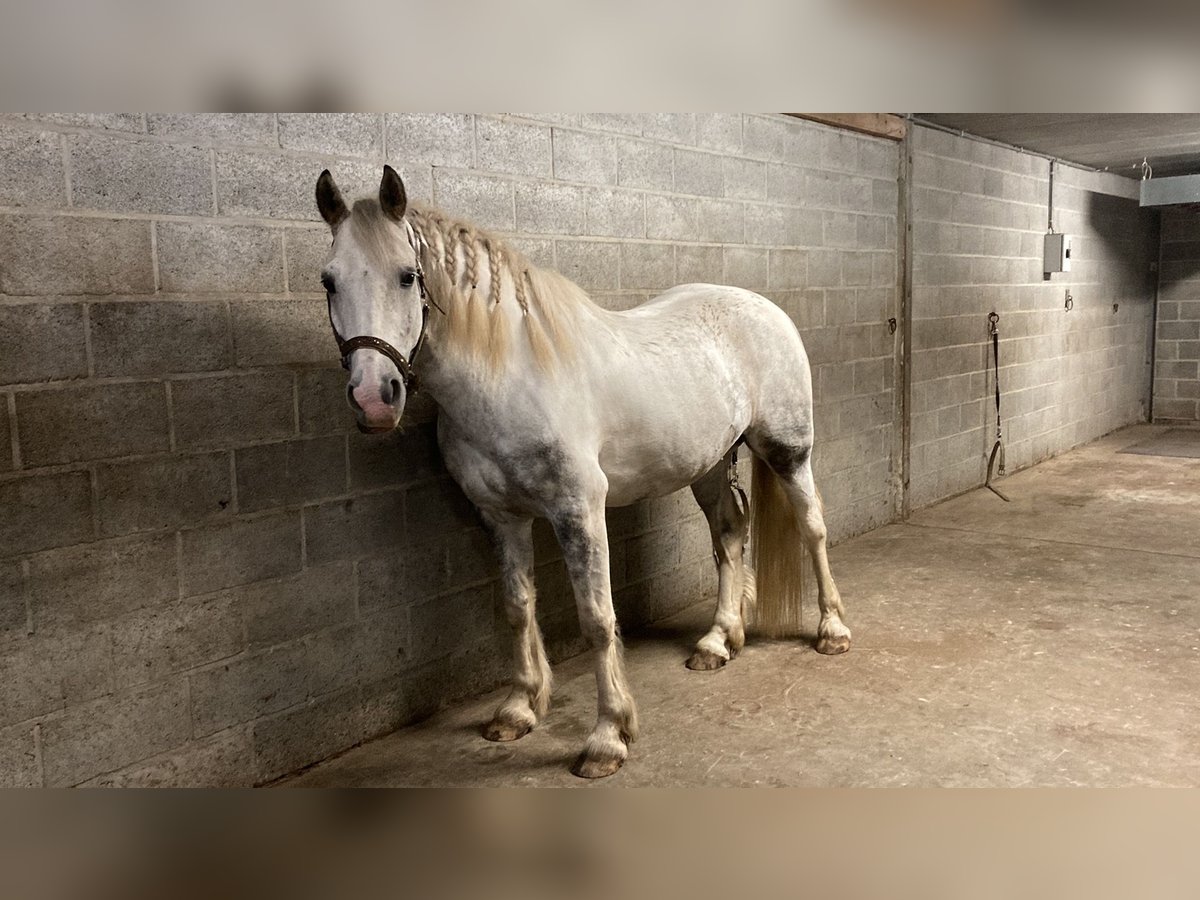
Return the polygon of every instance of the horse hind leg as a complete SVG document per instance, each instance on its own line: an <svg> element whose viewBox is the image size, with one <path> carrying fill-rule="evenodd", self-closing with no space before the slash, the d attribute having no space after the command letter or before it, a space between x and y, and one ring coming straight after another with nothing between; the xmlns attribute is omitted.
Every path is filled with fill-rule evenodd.
<svg viewBox="0 0 1200 900"><path fill-rule="evenodd" d="M820 652L830 656L850 650L851 632L844 622L844 607L829 566L827 551L827 531L823 516L823 505L816 488L811 465L811 441L797 443L772 441L761 436L753 444L755 451L778 479L792 507L800 533L813 561L818 587L818 604L820 612L816 648Z"/></svg>
<svg viewBox="0 0 1200 900"><path fill-rule="evenodd" d="M534 561L531 519L508 520L486 514L482 516L493 537L503 572L505 606L514 641L514 671L511 691L497 709L491 721L484 727L483 735L487 740L503 742L516 740L528 733L548 711L551 688L551 673L535 616Z"/></svg>
<svg viewBox="0 0 1200 900"><path fill-rule="evenodd" d="M713 623L709 631L700 639L686 664L689 669L705 671L718 669L737 656L745 642L744 607L753 601L754 578L744 565L743 554L747 535L748 517L728 478L728 469L732 461L729 455L692 486L693 493L708 522L718 574L718 601Z"/></svg>

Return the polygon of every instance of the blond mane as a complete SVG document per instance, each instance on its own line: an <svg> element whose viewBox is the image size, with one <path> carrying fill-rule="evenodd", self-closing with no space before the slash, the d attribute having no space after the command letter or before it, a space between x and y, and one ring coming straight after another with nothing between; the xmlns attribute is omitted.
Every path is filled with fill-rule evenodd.
<svg viewBox="0 0 1200 900"><path fill-rule="evenodd" d="M404 216L421 239L422 264L431 301L438 309L431 312L430 333L442 338L445 345L485 363L493 373L501 371L510 357L513 331L524 335L537 366L548 371L557 363L569 359L575 349L580 315L590 310L599 310L582 289L558 272L534 267L524 256L497 237L425 204L411 203ZM354 236L370 259L383 266L397 263L400 249L390 220L374 198L356 201L348 219ZM512 316L519 316L523 327L513 330L510 326Z"/></svg>

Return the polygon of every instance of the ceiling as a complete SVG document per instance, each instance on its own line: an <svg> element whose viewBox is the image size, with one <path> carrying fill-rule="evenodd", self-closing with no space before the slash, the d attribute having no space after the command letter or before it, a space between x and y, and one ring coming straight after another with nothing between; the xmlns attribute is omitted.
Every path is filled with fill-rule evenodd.
<svg viewBox="0 0 1200 900"><path fill-rule="evenodd" d="M1200 173L1200 114L951 114L917 113L916 118L1062 159L1134 178L1141 178L1141 161L1148 158L1154 177Z"/></svg>

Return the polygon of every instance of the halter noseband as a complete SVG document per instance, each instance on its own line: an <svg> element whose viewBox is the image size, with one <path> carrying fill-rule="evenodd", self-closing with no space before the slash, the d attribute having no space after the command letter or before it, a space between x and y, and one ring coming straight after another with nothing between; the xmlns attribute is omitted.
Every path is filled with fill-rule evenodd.
<svg viewBox="0 0 1200 900"><path fill-rule="evenodd" d="M391 344L381 338L369 335L361 335L346 339L342 338L333 322L331 301L327 299L327 309L331 327L341 355L341 366L349 371L351 354L358 349L368 349L377 351L393 362L400 373L406 390L410 390L416 375L413 367L425 341L429 316L429 302L424 274L421 262L420 238L407 219L404 223L409 241L415 253L415 276L421 300L421 325L417 341L407 358Z"/></svg>

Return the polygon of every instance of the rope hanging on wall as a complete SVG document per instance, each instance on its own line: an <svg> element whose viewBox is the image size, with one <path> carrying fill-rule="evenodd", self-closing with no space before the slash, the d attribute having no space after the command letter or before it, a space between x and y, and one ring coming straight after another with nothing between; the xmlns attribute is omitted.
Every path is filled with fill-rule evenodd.
<svg viewBox="0 0 1200 900"><path fill-rule="evenodd" d="M999 381L999 315L993 310L988 317L988 330L992 339L993 359L995 375L996 438L988 460L985 486L1006 502L1010 502L1008 497L992 484L993 468L998 458L999 464L997 473L1000 477L1005 475L1005 453L1002 434L1001 411L1001 395Z"/></svg>

